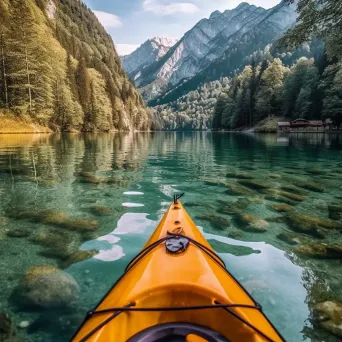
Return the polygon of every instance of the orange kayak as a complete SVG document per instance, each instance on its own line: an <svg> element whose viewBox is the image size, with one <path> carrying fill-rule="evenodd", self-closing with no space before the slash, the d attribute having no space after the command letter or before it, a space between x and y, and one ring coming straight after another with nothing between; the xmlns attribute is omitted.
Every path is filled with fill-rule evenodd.
<svg viewBox="0 0 342 342"><path fill-rule="evenodd" d="M189 342L238 342L285 341L263 313L260 305L256 303L232 275L226 269L224 263L216 254L176 197L169 209L143 249L131 262L122 276L103 298L94 310L89 312L81 326L75 334L71 341L138 342L184 341Z"/></svg>

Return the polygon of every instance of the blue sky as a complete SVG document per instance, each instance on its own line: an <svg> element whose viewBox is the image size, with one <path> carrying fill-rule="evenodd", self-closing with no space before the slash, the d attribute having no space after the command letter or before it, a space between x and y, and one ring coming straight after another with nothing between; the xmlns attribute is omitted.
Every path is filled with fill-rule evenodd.
<svg viewBox="0 0 342 342"><path fill-rule="evenodd" d="M223 11L227 9L235 8L243 0L83 0L95 13L107 30L112 36L118 51L121 55L127 54L131 52L148 39L155 36L164 36L168 37L181 38L185 32L192 28L197 22L203 18L208 17L213 11L218 10ZM268 8L275 6L281 0L246 0L251 4Z"/></svg>

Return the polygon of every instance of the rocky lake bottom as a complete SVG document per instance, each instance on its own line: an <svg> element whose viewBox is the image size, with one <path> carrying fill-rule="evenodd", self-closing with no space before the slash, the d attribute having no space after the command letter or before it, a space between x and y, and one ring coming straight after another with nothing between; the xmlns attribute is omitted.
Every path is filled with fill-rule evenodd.
<svg viewBox="0 0 342 342"><path fill-rule="evenodd" d="M258 135L202 132L188 133L145 133L45 135L0 135L0 341L68 341L88 311L93 308L120 275L128 263L140 250L161 219L175 193L185 192L184 206L233 274L263 307L265 312L288 342L315 341L333 342L342 340L342 135L328 134Z"/></svg>

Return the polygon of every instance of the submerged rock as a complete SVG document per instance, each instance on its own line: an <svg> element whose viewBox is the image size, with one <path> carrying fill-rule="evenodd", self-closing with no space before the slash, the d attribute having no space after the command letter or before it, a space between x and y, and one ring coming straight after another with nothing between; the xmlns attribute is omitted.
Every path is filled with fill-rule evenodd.
<svg viewBox="0 0 342 342"><path fill-rule="evenodd" d="M232 178L248 180L253 179L254 177L243 172L228 172L226 175L227 178Z"/></svg>
<svg viewBox="0 0 342 342"><path fill-rule="evenodd" d="M62 211L53 209L46 209L36 210L24 208L17 208L16 210L9 213L10 216L16 219L27 219L32 221L39 222L46 224L54 225L58 226L64 224L68 218L68 214Z"/></svg>
<svg viewBox="0 0 342 342"><path fill-rule="evenodd" d="M198 216L198 219L209 222L216 228L220 230L224 230L229 227L230 227L231 223L229 219L221 216L215 215L201 215L203 216Z"/></svg>
<svg viewBox="0 0 342 342"><path fill-rule="evenodd" d="M237 184L232 184L228 183L230 184L226 184L226 186L228 189L226 192L227 194L235 196L247 196L254 195L254 192L251 190L245 187L241 186Z"/></svg>
<svg viewBox="0 0 342 342"><path fill-rule="evenodd" d="M237 256L246 256L252 254L258 254L262 252L258 250L256 250L252 249L254 248L249 247L233 245L231 245L212 239L208 241L210 244L217 253L228 253Z"/></svg>
<svg viewBox="0 0 342 342"><path fill-rule="evenodd" d="M329 217L329 218L333 220L337 220L337 221L342 219L342 204L330 204L332 205L328 205Z"/></svg>
<svg viewBox="0 0 342 342"><path fill-rule="evenodd" d="M287 199L293 201L301 202L305 200L305 197L301 195L296 194L277 189L267 189L263 191L264 193L275 197L275 198L282 199Z"/></svg>
<svg viewBox="0 0 342 342"><path fill-rule="evenodd" d="M248 197L247 200L252 204L265 204L265 202L264 197L254 196L250 197Z"/></svg>
<svg viewBox="0 0 342 342"><path fill-rule="evenodd" d="M17 229L12 229L7 232L7 236L9 237L20 238L24 238L30 236L31 232L31 231L25 228L15 228Z"/></svg>
<svg viewBox="0 0 342 342"><path fill-rule="evenodd" d="M56 230L50 231L41 231L36 233L32 236L31 241L42 246L46 247L40 254L46 257L58 259L63 260L69 257L74 253L78 251L81 242L79 237L75 234L64 230L60 231Z"/></svg>
<svg viewBox="0 0 342 342"><path fill-rule="evenodd" d="M228 235L228 237L232 238L233 239L241 239L243 238L243 234L242 233L237 231L232 231L234 232L230 232Z"/></svg>
<svg viewBox="0 0 342 342"><path fill-rule="evenodd" d="M336 336L342 338L342 303L330 301L325 301L327 302L320 303L315 306L314 311L317 317L317 320L322 328Z"/></svg>
<svg viewBox="0 0 342 342"><path fill-rule="evenodd" d="M324 231L321 229L342 229L342 223L341 223L326 219L322 219L317 217L313 217L295 212L289 212L285 217L287 223L291 229L298 232L308 234L320 238L324 238Z"/></svg>
<svg viewBox="0 0 342 342"><path fill-rule="evenodd" d="M266 232L269 225L270 224L266 221L254 215L243 213L244 214L240 214L237 216L237 220L241 229L246 231L260 233Z"/></svg>
<svg viewBox="0 0 342 342"><path fill-rule="evenodd" d="M335 244L331 245L319 243L315 244L310 244L300 245L295 248L295 252L300 255L312 257L316 258L331 259L342 259L342 246L340 245Z"/></svg>
<svg viewBox="0 0 342 342"><path fill-rule="evenodd" d="M283 223L281 224L285 223L285 219L284 216L271 216L273 217L269 217L265 219L267 222L272 223Z"/></svg>
<svg viewBox="0 0 342 342"><path fill-rule="evenodd" d="M284 185L279 188L282 190L291 193L303 196L307 196L309 193L309 191L302 189L292 185Z"/></svg>
<svg viewBox="0 0 342 342"><path fill-rule="evenodd" d="M203 181L206 185L215 186L226 186L226 183L222 181L215 179L204 179Z"/></svg>
<svg viewBox="0 0 342 342"><path fill-rule="evenodd" d="M66 260L61 263L62 268L66 268L72 265L73 264L89 259L98 254L98 251L96 250L86 250L84 251L78 251L69 256Z"/></svg>
<svg viewBox="0 0 342 342"><path fill-rule="evenodd" d="M325 190L325 188L321 185L315 182L306 181L300 180L295 180L294 182L293 180L293 185L297 186L298 187L306 189L311 191L318 192L324 192Z"/></svg>
<svg viewBox="0 0 342 342"><path fill-rule="evenodd" d="M268 189L270 186L266 184L259 180L239 180L238 182L242 185L252 189L259 190L261 190Z"/></svg>
<svg viewBox="0 0 342 342"><path fill-rule="evenodd" d="M291 232L283 232L279 234L278 233L277 238L291 245L295 245L300 244L302 240L302 236L298 234Z"/></svg>
<svg viewBox="0 0 342 342"><path fill-rule="evenodd" d="M73 218L69 219L64 223L62 227L68 229L77 231L82 232L93 231L98 229L100 225L98 221L85 218Z"/></svg>
<svg viewBox="0 0 342 342"><path fill-rule="evenodd" d="M291 206L294 206L298 204L300 202L296 202L284 197L277 195L267 195L266 194L265 199L269 201L276 202L283 204L287 204Z"/></svg>
<svg viewBox="0 0 342 342"><path fill-rule="evenodd" d="M16 291L20 296L24 302L28 304L49 309L61 307L66 307L70 306L77 300L79 292L79 286L73 277L69 274L53 266L40 266L36 267L33 267L26 272L25 278Z"/></svg>
<svg viewBox="0 0 342 342"><path fill-rule="evenodd" d="M46 210L42 210L37 213L37 218L39 218L42 223L56 225L61 225L65 223L68 219L68 214L62 211L52 209L48 209Z"/></svg>
<svg viewBox="0 0 342 342"><path fill-rule="evenodd" d="M16 334L15 326L9 316L5 313L0 313L0 341L7 341L12 340L12 339Z"/></svg>
<svg viewBox="0 0 342 342"><path fill-rule="evenodd" d="M100 206L98 205L90 208L91 213L92 213L97 216L109 216L113 214L113 209L109 207L104 206Z"/></svg>
<svg viewBox="0 0 342 342"><path fill-rule="evenodd" d="M227 214L233 215L241 213L250 205L250 201L247 201L249 200L245 198L241 198L234 202L229 203L229 204L224 206L223 208L219 209L219 213L220 212Z"/></svg>
<svg viewBox="0 0 342 342"><path fill-rule="evenodd" d="M277 212L288 212L293 210L293 207L287 204L274 204L270 207Z"/></svg>
<svg viewBox="0 0 342 342"><path fill-rule="evenodd" d="M326 173L326 172L320 169L312 168L310 169L306 169L305 171L310 174L317 175L325 175Z"/></svg>
<svg viewBox="0 0 342 342"><path fill-rule="evenodd" d="M60 244L64 244L73 239L73 234L69 232L55 229L51 229L53 230L47 230L35 232L32 236L30 240L37 244L50 247L53 246L59 246Z"/></svg>
<svg viewBox="0 0 342 342"><path fill-rule="evenodd" d="M275 173L269 173L268 176L269 178L276 179L280 179L283 177L279 174Z"/></svg>

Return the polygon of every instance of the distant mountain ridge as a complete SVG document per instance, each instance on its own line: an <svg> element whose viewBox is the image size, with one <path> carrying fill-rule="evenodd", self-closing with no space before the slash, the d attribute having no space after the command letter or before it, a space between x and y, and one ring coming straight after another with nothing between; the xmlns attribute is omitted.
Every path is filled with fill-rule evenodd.
<svg viewBox="0 0 342 342"><path fill-rule="evenodd" d="M243 67L243 58L257 50L262 49L276 39L294 23L297 16L294 6L288 6L282 2L278 5L268 10L244 2L234 9L222 12L218 11L213 12L208 19L202 19L175 44L164 56L154 63L143 69L136 70L135 80L144 98L153 104L165 103L169 101L173 101L187 92L196 89L201 83L232 75L236 69Z"/></svg>

